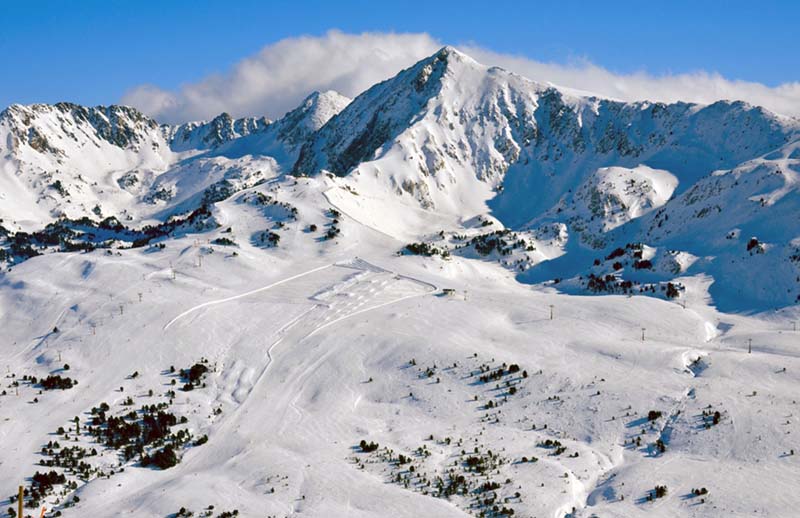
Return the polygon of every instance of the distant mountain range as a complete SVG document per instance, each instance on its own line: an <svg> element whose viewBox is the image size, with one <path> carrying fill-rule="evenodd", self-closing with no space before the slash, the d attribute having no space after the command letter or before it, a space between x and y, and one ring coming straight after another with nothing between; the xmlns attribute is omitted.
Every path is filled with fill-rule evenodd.
<svg viewBox="0 0 800 518"><path fill-rule="evenodd" d="M225 113L209 121L163 126L130 106L88 107L67 103L9 107L0 114L0 203L7 266L31 256L20 243L39 251L64 249L63 239L36 239L35 233L56 222L101 221L110 218L130 229L158 226L265 181L281 178L331 174L336 186L325 193L328 200L351 217L403 243L418 242L439 250L496 260L517 272L521 281L554 283L565 291L680 294L682 277L702 273L714 278L711 294L722 309L759 309L789 305L800 301L800 208L798 190L800 163L800 122L742 102L721 101L707 106L684 103L629 103L578 95L481 64L449 46L351 100L334 92L312 93L299 107L273 122L261 117L234 119ZM486 228L483 236L468 243L457 238L465 229Z"/></svg>

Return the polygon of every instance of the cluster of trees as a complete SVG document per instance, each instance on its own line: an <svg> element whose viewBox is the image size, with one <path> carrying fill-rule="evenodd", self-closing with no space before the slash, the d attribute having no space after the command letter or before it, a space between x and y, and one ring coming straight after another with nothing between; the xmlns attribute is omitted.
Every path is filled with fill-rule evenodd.
<svg viewBox="0 0 800 518"><path fill-rule="evenodd" d="M93 417L94 428L90 427L87 431L99 439L103 444L114 449L125 448L124 455L127 461L137 453L142 453L145 446L164 439L169 435L171 427L178 424L178 418L172 413L159 409L154 405L141 407L141 417L138 412L134 411L118 416L111 416L106 419L103 413L98 414Z"/></svg>
<svg viewBox="0 0 800 518"><path fill-rule="evenodd" d="M180 377L184 383L183 390L188 391L194 390L195 387L199 385L203 377L210 371L204 361L202 361L193 365L188 369L180 369Z"/></svg>
<svg viewBox="0 0 800 518"><path fill-rule="evenodd" d="M133 411L117 416L105 416L109 408L106 402L92 409L92 424L86 430L99 442L118 451L126 461L140 455L142 466L153 465L164 470L175 465L179 461L176 451L192 440L191 433L183 429L173 433L171 429L179 423L183 424L189 420L184 416L179 418L167 411L169 404L143 405L139 411ZM149 447L157 448L151 453L146 453Z"/></svg>
<svg viewBox="0 0 800 518"><path fill-rule="evenodd" d="M705 428L707 429L714 425L718 425L721 420L721 412L717 410L715 411L707 410L703 410L702 414L702 418Z"/></svg>
<svg viewBox="0 0 800 518"><path fill-rule="evenodd" d="M501 255L509 255L516 249L521 248L530 251L534 250L533 246L528 244L522 239L518 239L516 234L507 229L501 229L488 234L479 235L473 238L467 243L473 246L477 253L484 256L491 254L495 250Z"/></svg>
<svg viewBox="0 0 800 518"><path fill-rule="evenodd" d="M212 215L208 205L203 205L182 218L178 217L157 225L147 225L138 230L124 226L115 216L108 217L98 222L87 217L72 219L63 217L57 221L50 223L42 230L30 233L21 231L13 234L3 228L7 248L0 250L0 261L22 261L40 254L39 250L55 247L60 251L90 251L100 248L110 248L115 241L130 242L132 248L145 246L155 239L168 236L181 227L201 228Z"/></svg>
<svg viewBox="0 0 800 518"><path fill-rule="evenodd" d="M466 494L468 490L466 476L459 474L448 478L446 482L440 477L437 483L439 494L446 498L456 494Z"/></svg>
<svg viewBox="0 0 800 518"><path fill-rule="evenodd" d="M511 364L506 370L506 364L493 371L489 371L487 367L481 365L481 373L486 369L487 373L479 375L479 379L482 383L486 383L502 379L504 376L517 373L520 371L520 367L516 364ZM527 371L523 371L523 378L527 378Z"/></svg>
<svg viewBox="0 0 800 518"><path fill-rule="evenodd" d="M341 233L341 229L334 224L326 231L325 235L326 239L333 239Z"/></svg>
<svg viewBox="0 0 800 518"><path fill-rule="evenodd" d="M56 434L66 440L74 433L76 439L83 432L98 443L114 450L126 461L139 457L142 466L152 466L162 469L168 469L180 461L179 450L192 441L192 433L183 429L173 431L174 426L188 422L187 417L177 417L169 411L169 404L165 402L143 406L138 410L126 410L119 415L109 417L110 406L104 402L91 409L91 418L85 427L81 426L79 416L74 418L74 428L59 427ZM62 447L58 440L51 440L41 448L42 460L38 461L41 466L61 468L62 472L52 471L33 474L31 488L25 489L26 505L34 508L39 506L40 500L52 492L55 485L65 485L64 492L77 489L77 480L68 480L67 475L73 475L83 480L88 480L94 476L104 476L103 472L88 462L88 458L99 455L96 448L87 449L76 444ZM208 370L201 362L181 372L188 383L198 383ZM63 378L51 376L40 381L43 387L65 388ZM202 436L192 444L198 446L208 442L208 436ZM134 403L131 397L123 404L130 406ZM32 383L37 383L35 378L25 376ZM130 377L137 378L139 372L134 372ZM77 502L79 498L75 497L68 504ZM239 513L226 515L233 516Z"/></svg>
<svg viewBox="0 0 800 518"><path fill-rule="evenodd" d="M493 481L490 480L485 482L480 486L480 490L484 492L487 492L496 490L500 488L501 486L499 482Z"/></svg>
<svg viewBox="0 0 800 518"><path fill-rule="evenodd" d="M329 208L328 215L331 219L331 223L328 229L325 234L325 238L330 240L335 238L341 233L341 229L337 226L342 215L341 212L333 208Z"/></svg>
<svg viewBox="0 0 800 518"><path fill-rule="evenodd" d="M258 238L259 242L263 244L268 244L272 246L277 246L280 241L280 235L274 232L266 230L259 233Z"/></svg>
<svg viewBox="0 0 800 518"><path fill-rule="evenodd" d="M65 485L67 490L73 490L77 488L77 483L74 481L69 481L64 473L53 470L41 473L37 470L31 478L31 484L29 488L25 488L23 492L23 498L29 499L25 505L27 508L37 508L40 504L40 500L53 493L56 485ZM11 504L16 501L18 495L11 495L8 500ZM74 472L81 474L85 471L72 467L67 467ZM11 508L8 513L12 517L17 516ZM47 463L43 461L42 465L52 466L54 463ZM80 500L76 495L74 501Z"/></svg>
<svg viewBox="0 0 800 518"><path fill-rule="evenodd" d="M666 446L664 442L660 439L658 439L655 444L656 450L660 453L664 453L666 450Z"/></svg>
<svg viewBox="0 0 800 518"><path fill-rule="evenodd" d="M187 518L193 516L194 514L192 511L188 510L184 507L181 507L179 511L173 515L177 518ZM216 515L216 518L231 518L235 517L239 515L239 511L236 509L229 511L224 511ZM206 509L205 512L200 515L201 516L211 517L214 507L213 505L209 505Z"/></svg>
<svg viewBox="0 0 800 518"><path fill-rule="evenodd" d="M379 448L379 444L374 442L368 442L362 439L359 444L360 449L365 453L369 453L375 451Z"/></svg>
<svg viewBox="0 0 800 518"><path fill-rule="evenodd" d="M477 455L467 457L464 461L464 465L470 470L478 472L482 472L486 470L485 463L485 457Z"/></svg>
<svg viewBox="0 0 800 518"><path fill-rule="evenodd" d="M237 246L236 242L233 239L223 236L213 240L211 243L214 244L222 246Z"/></svg>
<svg viewBox="0 0 800 518"><path fill-rule="evenodd" d="M661 498L667 495L667 486L663 485L656 485L652 491L648 494L647 499L649 501L656 499Z"/></svg>
<svg viewBox="0 0 800 518"><path fill-rule="evenodd" d="M439 474L429 474L419 467L412 464L413 457L401 454L394 457L392 450L385 449L379 454L381 459L395 466L392 481L408 489L419 491L423 494L439 498L448 498L453 495L473 496L472 502L469 506L470 512L481 517L511 516L515 514L513 508L497 505L501 498L497 492L504 486L501 482L489 479L488 475L497 471L506 461L499 455L488 450L483 454L477 446L470 452L461 449L461 460ZM425 444L414 451L419 460L430 455ZM513 498L520 502L521 494L517 492L502 499L506 503ZM512 479L505 479L505 485L511 487ZM443 442L448 445L451 441L447 438ZM428 440L434 440L432 434Z"/></svg>
<svg viewBox="0 0 800 518"><path fill-rule="evenodd" d="M602 276L595 276L594 273L589 273L586 288L591 291L596 293L601 292L609 292L622 291L623 293L627 293L631 291L633 287L633 282L629 280L619 280L615 275L609 274Z"/></svg>
<svg viewBox="0 0 800 518"><path fill-rule="evenodd" d="M75 445L61 448L57 441L50 441L47 446L43 446L42 450L42 454L51 458L41 460L40 464L49 467L58 467L68 469L87 479L94 469L82 459L92 456L99 454L95 448L88 450L82 447Z"/></svg>
<svg viewBox="0 0 800 518"><path fill-rule="evenodd" d="M69 192L67 190L63 185L61 181L57 179L52 183L48 186L57 192L60 196L64 197L69 196Z"/></svg>
<svg viewBox="0 0 800 518"><path fill-rule="evenodd" d="M487 374L482 374L479 378L482 383L487 383L491 381L495 381L500 379L507 374L502 367Z"/></svg>
<svg viewBox="0 0 800 518"><path fill-rule="evenodd" d="M586 279L586 289L594 293L615 293L634 294L634 288L638 286L638 293L657 293L656 284L643 284L629 280L624 280L612 274L598 275L590 272ZM681 292L684 288L678 283L667 282L669 283L659 285L661 290L667 298L671 299L679 297Z"/></svg>
<svg viewBox="0 0 800 518"><path fill-rule="evenodd" d="M178 464L179 460L174 450L173 446L169 444L151 454L144 455L141 460L141 466L146 467L152 465L163 470L174 466Z"/></svg>
<svg viewBox="0 0 800 518"><path fill-rule="evenodd" d="M539 447L552 450L551 456L552 455L556 456L560 455L566 451L566 447L558 440L547 439L537 444L538 448Z"/></svg>
<svg viewBox="0 0 800 518"><path fill-rule="evenodd" d="M680 292L683 288L681 285L670 282L668 282L665 289L662 285L662 290L666 289L666 296L671 299L679 297Z"/></svg>
<svg viewBox="0 0 800 518"><path fill-rule="evenodd" d="M37 502L53 491L53 486L64 484L67 482L65 475L52 470L51 471L43 473L36 471L32 478L31 488L28 494L32 500Z"/></svg>
<svg viewBox="0 0 800 518"><path fill-rule="evenodd" d="M63 377L59 375L50 375L40 380L39 385L43 390L50 390L59 389L64 390L69 389L78 384L77 380L67 377ZM34 379L33 383L36 383L35 378Z"/></svg>
<svg viewBox="0 0 800 518"><path fill-rule="evenodd" d="M605 258L608 261L625 255L625 249L621 248L618 247L610 252Z"/></svg>
<svg viewBox="0 0 800 518"><path fill-rule="evenodd" d="M293 220L297 218L298 212L297 208L288 203L279 201L261 192L251 192L244 195L241 199L241 201L255 205L265 206L274 206L283 209L287 218Z"/></svg>
<svg viewBox="0 0 800 518"><path fill-rule="evenodd" d="M624 257L627 253L633 260L633 267L638 270L641 269L652 269L653 265L650 260L642 259L643 253L643 245L640 243L629 243L622 247L618 247L611 251L604 259L608 261ZM627 262L615 261L611 267L615 270L621 270ZM601 259L594 259L594 266L600 266L602 263Z"/></svg>
<svg viewBox="0 0 800 518"><path fill-rule="evenodd" d="M445 249L441 249L431 244L423 242L417 243L410 243L405 246L405 250L412 255L432 256L439 255L445 258L450 257L450 252Z"/></svg>

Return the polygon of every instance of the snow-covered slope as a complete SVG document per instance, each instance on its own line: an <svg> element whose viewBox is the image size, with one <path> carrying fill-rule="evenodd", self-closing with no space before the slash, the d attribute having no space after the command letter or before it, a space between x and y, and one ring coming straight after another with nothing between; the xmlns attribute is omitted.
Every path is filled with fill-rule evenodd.
<svg viewBox="0 0 800 518"><path fill-rule="evenodd" d="M645 166L639 166L634 168L606 167L598 169L578 187L572 199L556 207L556 212L565 211L573 228L580 221L586 229L587 235L595 236L607 232L662 206L670 199L678 184L677 178L668 171L655 169Z"/></svg>
<svg viewBox="0 0 800 518"><path fill-rule="evenodd" d="M281 140L294 148L302 146L309 137L321 128L333 117L343 110L352 100L334 91L325 92L314 92L303 101L299 107L286 114L276 125L276 129Z"/></svg>
<svg viewBox="0 0 800 518"><path fill-rule="evenodd" d="M712 294L720 307L729 310L741 308L743 299L749 301L749 307L775 308L800 302L800 175L800 142L795 141L761 157L746 162L733 169L717 171L693 185L690 189L647 218L640 232L640 238L646 242L656 243L669 248L701 252L708 257L704 269L716 279Z"/></svg>
<svg viewBox="0 0 800 518"><path fill-rule="evenodd" d="M271 156L277 160L286 171L290 170L297 159L301 148L309 138L334 116L346 107L350 103L350 99L334 91L313 92L296 108L270 126L264 133L233 141L219 148L215 153L231 157L239 157L252 154Z"/></svg>
<svg viewBox="0 0 800 518"><path fill-rule="evenodd" d="M342 214L328 212L324 194L336 181L321 177L275 180L246 190L213 206L214 229L162 242L166 246L37 256L6 273L0 291L0 323L7 332L0 359L7 368L2 382L0 434L10 438L0 462L0 495L13 495L19 482L47 493L35 503L63 516L175 516L182 507L198 515L238 511L239 516L467 516L513 508L515 516L592 517L790 516L798 503L795 484L800 471L791 452L798 422L793 402L798 364L793 352L795 310L755 318L718 313L703 297L685 299L685 306L647 297L577 297L525 286L495 264L454 255L449 259L396 256L400 243ZM125 441L104 439L110 417L143 427L151 405L161 411L171 435L126 454ZM152 465L165 441L173 444L179 464L162 470ZM65 484L53 477L53 489L24 478L38 472L64 473ZM50 375L78 381L72 388L43 390L40 383ZM208 368L188 390L190 366ZM666 486L666 494L652 500L656 486ZM329 240L323 237L334 226L342 230ZM76 458L78 469L64 468Z"/></svg>
<svg viewBox="0 0 800 518"><path fill-rule="evenodd" d="M211 121L166 127L127 107L11 106L0 115L0 324L3 329L0 438L0 510L16 505L11 495L23 483L28 514L52 516L301 516L378 518L388 516L664 517L791 517L800 505L796 446L797 328L800 287L800 123L740 102L720 102L712 105L625 103L570 93L480 64L449 46L350 100L334 92L314 93L278 121L222 115Z"/></svg>
<svg viewBox="0 0 800 518"><path fill-rule="evenodd" d="M126 172L137 170L145 173L163 171L173 159L163 128L134 109L120 106L88 108L66 103L53 105L11 106L0 114L0 177L4 199L0 205L0 215L6 224L12 223L28 229L40 226L62 213L74 216L88 215L103 210L103 204L107 213L120 214L128 205L126 193L116 184Z"/></svg>
<svg viewBox="0 0 800 518"><path fill-rule="evenodd" d="M424 207L460 214L478 209L488 198L497 216L511 226L523 224L552 207L562 196L585 180L587 175L601 166L634 167L643 164L672 172L686 188L711 171L735 165L781 146L798 127L797 123L740 102L721 102L707 107L685 104L622 103L603 99L575 97L496 68L488 68L450 47L364 92L314 136L304 148L293 171L308 175L324 169L339 175L354 175L353 185L383 191L390 188L415 200Z"/></svg>
<svg viewBox="0 0 800 518"><path fill-rule="evenodd" d="M479 215L492 216L508 229L541 232L555 225L565 225L570 238L563 243L572 253L547 253L561 260L524 278L542 280L581 275L592 262L591 254L604 254L637 240L646 244L674 246L680 238L666 239L664 232L686 237L693 245L676 250L709 260L697 263L694 272L712 272L704 267L728 260L709 258L716 253L702 229L676 223L660 232L638 232L641 218L666 204L674 195L689 200L715 191L722 183L733 189L720 206L730 205L737 218L720 218L717 234L724 236L751 219L785 221L777 247L780 266L765 290L741 290L727 267L716 278L715 293L737 293L735 307L780 305L795 301L799 294L792 242L800 231L789 200L778 207L762 202L760 216L752 203L741 211L739 199L749 199L758 194L718 176L717 171L742 167L761 156L788 156L800 129L800 123L740 102L720 102L707 106L686 104L628 103L571 95L496 68L487 68L452 48L447 48L363 93L305 143L294 169L295 175L329 171L342 178L327 195L332 202L363 223L407 242L430 238L442 229L458 233ZM769 195L769 199L796 196L789 179ZM517 269L522 265L517 259L503 262ZM783 295L774 299L775 287L785 290ZM667 215L679 201L664 208ZM672 251L662 247L659 257Z"/></svg>
<svg viewBox="0 0 800 518"><path fill-rule="evenodd" d="M265 118L251 118L233 119L228 113L223 113L209 122L191 122L166 129L170 139L170 146L173 151L188 151L214 148L232 140L264 131L269 127L270 121Z"/></svg>
<svg viewBox="0 0 800 518"><path fill-rule="evenodd" d="M659 257L672 250L707 259L695 263L696 273L704 272L718 250L689 225L659 227L653 212L666 215L700 197L713 204L697 214L730 207L739 219L721 218L714 233L727 236L742 227L790 213L792 204L772 201L795 199L789 162L799 123L740 102L719 102L712 105L626 103L565 93L497 68L487 68L449 46L350 100L334 92L314 93L277 122L251 118L234 120L225 113L209 122L162 127L129 107L87 108L66 104L8 108L0 122L7 150L2 163L5 200L0 209L7 230L37 231L59 216L101 218L112 216L128 225L157 224L178 213L186 213L292 169L294 175L314 175L326 170L339 177L325 195L328 201L362 223L406 242L425 240L443 230L457 234L488 217L506 229L529 231L531 241L557 227L559 238L540 241L547 252L502 261L524 271L546 259L561 259L524 277L541 280L580 276L590 253L603 254L636 241L662 248ZM755 210L753 202L740 211L741 200L759 195L736 182L741 171L723 177L714 171L752 168L750 160L763 160L788 170L785 181ZM772 283L785 284L795 276L793 239L797 238L797 223L788 215L780 239L771 243L782 273ZM716 275L716 290L731 293L731 275ZM723 200L711 200L722 184L730 191ZM769 301L771 289L755 297L760 308ZM789 286L781 303L794 301L798 294Z"/></svg>
<svg viewBox="0 0 800 518"><path fill-rule="evenodd" d="M119 106L89 108L67 103L53 105L11 106L0 114L0 214L7 227L35 231L63 215L70 218L114 216L123 221L154 223L171 213L211 199L274 176L281 170L276 161L293 161L302 142L350 101L334 92L312 94L295 110L273 124L265 118L232 119L226 112L208 122L193 122L174 126L160 125L132 108Z"/></svg>

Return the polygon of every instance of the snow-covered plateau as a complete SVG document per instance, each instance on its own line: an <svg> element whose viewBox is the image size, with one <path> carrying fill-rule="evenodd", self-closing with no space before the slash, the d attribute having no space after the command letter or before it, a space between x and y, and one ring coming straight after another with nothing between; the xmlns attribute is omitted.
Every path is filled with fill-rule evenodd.
<svg viewBox="0 0 800 518"><path fill-rule="evenodd" d="M125 106L13 105L0 113L0 369L0 516L16 516L18 486L24 486L25 515L48 516L222 517L535 517L540 518L795 517L800 509L800 308L800 122L739 101L697 104L630 103L579 95L480 64L449 46L351 100L333 91L313 93L278 121L221 115L210 121L165 126Z"/></svg>

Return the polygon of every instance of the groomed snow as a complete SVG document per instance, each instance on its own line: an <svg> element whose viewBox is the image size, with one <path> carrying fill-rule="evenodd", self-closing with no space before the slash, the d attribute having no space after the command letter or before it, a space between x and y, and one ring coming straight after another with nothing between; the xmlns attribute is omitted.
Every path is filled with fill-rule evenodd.
<svg viewBox="0 0 800 518"><path fill-rule="evenodd" d="M334 92L315 93L280 120L219 118L175 127L163 126L125 107L15 106L0 114L0 211L5 270L0 274L1 390L0 510L10 508L19 483L31 488L33 473L52 470L67 475L41 502L49 516L186 516L182 506L197 516L338 517L500 516L552 518L793 517L800 504L796 450L800 263L798 124L741 102L709 105L626 103L576 96L482 64L447 47L350 101ZM140 461L157 448L108 448L90 434L105 427L99 415L140 417L155 404L177 416L171 430L192 433L175 466L162 470ZM183 224L139 247L121 239L88 253L57 251L72 238L67 230L30 237L61 217L113 217L136 228L194 210L207 204L198 225ZM588 277L610 283L636 282L635 287L588 296ZM50 464L80 453L87 477ZM78 384L64 390L42 390L46 376L68 377ZM210 369L194 386L179 371L197 364ZM29 243L43 254L25 260L11 248Z"/></svg>
<svg viewBox="0 0 800 518"><path fill-rule="evenodd" d="M518 516L590 516L789 516L798 502L794 485L799 470L791 451L798 422L795 398L800 363L795 352L797 311L747 317L719 313L703 299L686 298L686 306L647 297L576 297L518 284L507 271L491 263L455 257L448 260L395 256L403 244L342 214L342 236L328 242L307 231L308 224L326 225L326 180L303 179L257 187L299 207L300 220L286 222L278 248L259 249L247 237L273 223L236 196L216 206L215 215L238 247L208 245L215 232L168 241L165 249L47 255L29 260L6 274L0 297L6 340L2 358L7 374L45 376L69 362L68 374L81 382L70 390L41 392L25 384L2 398L4 447L0 494L8 495L38 467L39 451L56 430L105 400L115 410L128 395L139 405L164 400L169 366L186 367L205 356L213 367L205 387L186 393L178 390L173 409L189 417L188 429L209 436L208 444L187 449L179 466L161 472L128 462L111 477L84 481L60 503L79 495L79 505L62 509L63 515L167 516L184 506L197 512L211 504L219 511L237 508L242 516L467 516L469 498L438 499L391 482L390 465L357 448L362 438L413 457L417 472L433 478L461 458L461 449L491 450L507 460L495 478ZM516 363L527 372L514 395L470 375L481 365L496 366ZM701 415L709 407L722 413L721 423L705 430ZM536 443L558 439L567 449L558 457ZM653 502L642 501L656 485L667 485L668 495ZM98 448L107 466L120 463L114 453ZM706 487L705 503L688 494L694 487ZM651 427L646 416L651 409L664 413ZM660 438L667 450L659 455L652 445ZM522 456L540 458L537 463L519 463ZM91 445L84 436L65 443ZM431 456L412 455L423 444ZM432 378L422 372L436 365ZM641 435L641 446L629 445Z"/></svg>

